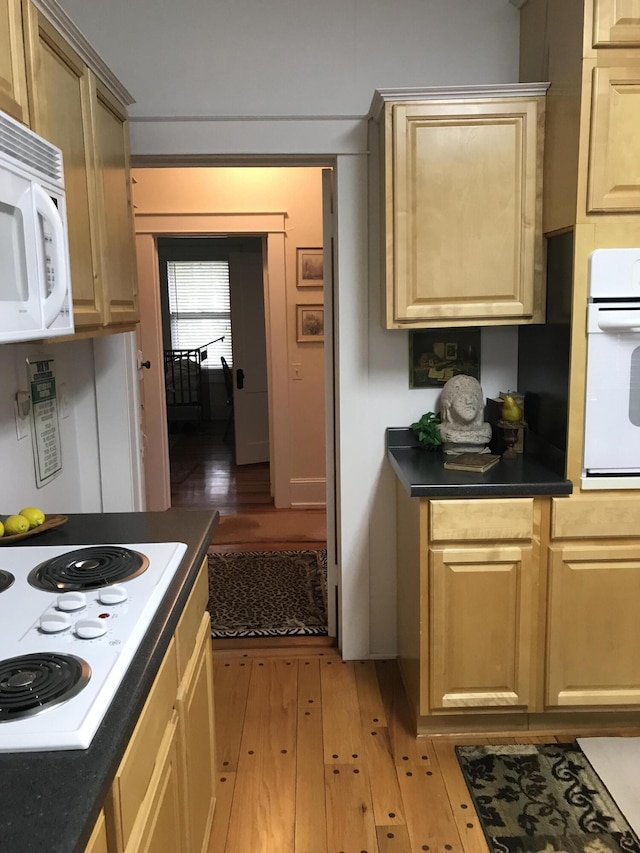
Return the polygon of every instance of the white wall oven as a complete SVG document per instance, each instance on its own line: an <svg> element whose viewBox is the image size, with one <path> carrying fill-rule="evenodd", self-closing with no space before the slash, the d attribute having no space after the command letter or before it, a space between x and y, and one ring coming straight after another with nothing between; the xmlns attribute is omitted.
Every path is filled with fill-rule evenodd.
<svg viewBox="0 0 640 853"><path fill-rule="evenodd" d="M593 252L590 258L588 315L587 320L587 357L584 458L582 488L640 488L640 248L626 249L600 249Z"/></svg>
<svg viewBox="0 0 640 853"><path fill-rule="evenodd" d="M5 113L0 112L0 343L40 339L72 334L74 330L71 294L66 209L62 152Z"/></svg>

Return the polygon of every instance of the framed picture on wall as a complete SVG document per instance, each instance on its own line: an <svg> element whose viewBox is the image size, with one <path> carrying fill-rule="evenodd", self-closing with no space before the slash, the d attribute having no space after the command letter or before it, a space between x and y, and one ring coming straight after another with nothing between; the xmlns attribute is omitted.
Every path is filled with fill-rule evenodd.
<svg viewBox="0 0 640 853"><path fill-rule="evenodd" d="M324 307L321 305L297 305L297 321L296 325L297 337L296 335L297 342L324 342Z"/></svg>
<svg viewBox="0 0 640 853"><path fill-rule="evenodd" d="M322 287L324 283L323 266L323 252L322 248L297 248L297 287Z"/></svg>
<svg viewBox="0 0 640 853"><path fill-rule="evenodd" d="M479 329L445 328L441 330L409 331L409 388L441 387L455 374L466 374L480 380L480 360L481 338Z"/></svg>

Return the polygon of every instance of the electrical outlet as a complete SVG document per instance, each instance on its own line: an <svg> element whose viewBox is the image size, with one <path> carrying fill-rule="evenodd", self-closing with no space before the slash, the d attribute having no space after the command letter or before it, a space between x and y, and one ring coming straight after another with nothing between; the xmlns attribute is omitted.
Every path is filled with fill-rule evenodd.
<svg viewBox="0 0 640 853"><path fill-rule="evenodd" d="M302 380L301 369L301 363L291 363L291 380Z"/></svg>
<svg viewBox="0 0 640 853"><path fill-rule="evenodd" d="M17 441L26 438L30 433L30 421L28 408L26 416L21 413L21 401L19 402L17 398L14 402L14 407Z"/></svg>

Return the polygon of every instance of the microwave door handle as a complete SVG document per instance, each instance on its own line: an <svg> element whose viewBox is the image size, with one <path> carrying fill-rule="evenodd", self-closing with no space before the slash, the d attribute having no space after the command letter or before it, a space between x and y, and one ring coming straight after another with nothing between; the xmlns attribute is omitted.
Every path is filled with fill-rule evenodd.
<svg viewBox="0 0 640 853"><path fill-rule="evenodd" d="M600 312L597 319L597 324L600 329L605 332L636 332L640 331L640 308L638 309L621 309L620 311Z"/></svg>
<svg viewBox="0 0 640 853"><path fill-rule="evenodd" d="M68 287L68 275L64 245L65 236L62 221L58 210L48 194L37 184L33 184L34 200L36 210L50 225L52 232L51 248L53 259L54 278L52 291L45 300L43 306L43 317L46 328L50 327L63 307ZM46 271L41 269L41 275L46 276Z"/></svg>

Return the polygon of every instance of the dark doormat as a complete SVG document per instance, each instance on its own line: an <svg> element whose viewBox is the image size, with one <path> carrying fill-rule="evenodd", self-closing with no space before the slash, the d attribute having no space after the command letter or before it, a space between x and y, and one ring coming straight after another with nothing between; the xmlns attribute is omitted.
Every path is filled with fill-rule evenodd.
<svg viewBox="0 0 640 853"><path fill-rule="evenodd" d="M208 554L209 576L209 611L211 615L212 638L236 638L327 635L326 584L327 550L297 550L293 551L260 551L213 553Z"/></svg>
<svg viewBox="0 0 640 853"><path fill-rule="evenodd" d="M640 843L606 789L580 749L573 743L456 747L457 756L490 849L494 853L603 853L640 853Z"/></svg>

